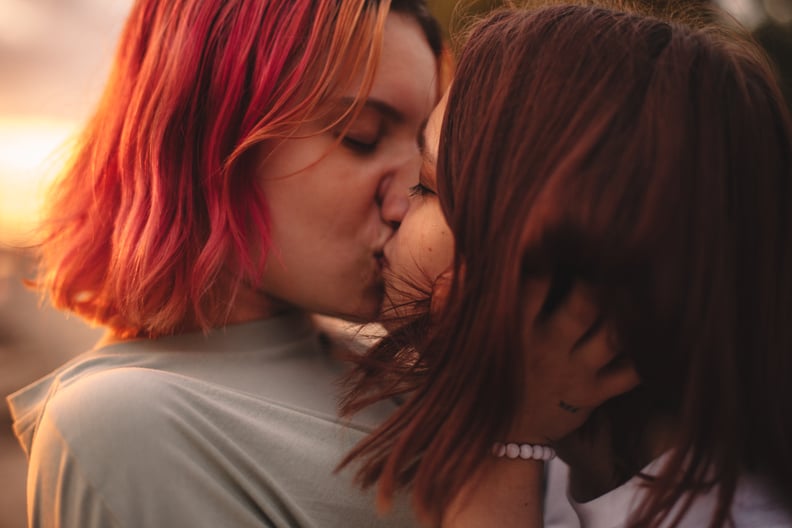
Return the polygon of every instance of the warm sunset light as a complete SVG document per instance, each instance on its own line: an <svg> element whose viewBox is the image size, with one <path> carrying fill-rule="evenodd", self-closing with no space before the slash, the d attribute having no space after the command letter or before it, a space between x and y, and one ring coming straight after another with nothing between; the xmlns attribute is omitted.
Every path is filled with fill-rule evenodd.
<svg viewBox="0 0 792 528"><path fill-rule="evenodd" d="M43 194L47 183L56 175L59 164L69 152L67 142L76 131L77 123L44 119L0 118L0 244L8 244L17 245L29 243L31 229L36 224Z"/></svg>

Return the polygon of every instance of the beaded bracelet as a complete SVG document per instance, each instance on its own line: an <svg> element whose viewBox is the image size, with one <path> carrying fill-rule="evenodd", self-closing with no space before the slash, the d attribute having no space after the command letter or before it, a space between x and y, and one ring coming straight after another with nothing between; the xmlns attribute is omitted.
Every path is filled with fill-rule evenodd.
<svg viewBox="0 0 792 528"><path fill-rule="evenodd" d="M495 442L492 448L492 454L499 458L505 457L511 459L516 459L518 458L526 460L530 459L546 461L553 459L556 455L555 450L549 446L539 445Z"/></svg>

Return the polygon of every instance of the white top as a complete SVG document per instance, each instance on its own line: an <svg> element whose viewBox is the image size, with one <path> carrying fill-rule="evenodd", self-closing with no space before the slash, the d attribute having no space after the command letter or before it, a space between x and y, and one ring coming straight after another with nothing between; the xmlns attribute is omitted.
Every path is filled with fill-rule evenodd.
<svg viewBox="0 0 792 528"><path fill-rule="evenodd" d="M567 495L569 467L563 462L557 459L549 462L545 515L545 528L619 528L625 526L630 514L645 495L644 478L634 477L621 486L591 501L579 503ZM789 498L784 502L781 497L775 496L763 480L755 476L745 475L739 481L731 511L735 528L792 528L792 511ZM710 492L698 497L681 521L673 526L677 528L698 528L708 526L717 505L717 489L713 488ZM647 475L658 474L665 458L661 456L645 467L642 472ZM664 526L671 526L670 520L674 518L673 511Z"/></svg>
<svg viewBox="0 0 792 528"><path fill-rule="evenodd" d="M207 335L195 334L115 344L85 353L46 377L10 396L15 433L29 457L28 508L30 526L73 528L114 527L332 527L417 526L405 501L396 505L389 517L377 517L372 496L360 492L350 484L350 472L332 475L341 457L394 407L385 405L360 414L353 423L341 424L336 416L339 364L322 351L315 328L306 316L297 315L227 327Z"/></svg>

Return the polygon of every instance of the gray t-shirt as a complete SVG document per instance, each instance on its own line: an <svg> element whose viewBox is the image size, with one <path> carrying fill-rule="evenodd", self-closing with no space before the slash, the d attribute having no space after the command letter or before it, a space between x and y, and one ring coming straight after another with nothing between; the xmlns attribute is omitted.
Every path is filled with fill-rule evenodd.
<svg viewBox="0 0 792 528"><path fill-rule="evenodd" d="M46 377L8 397L16 433L29 458L28 511L30 526L74 528L113 527L314 527L318 528L386 526L417 526L404 500L386 517L377 516L372 495L361 493L351 483L351 473L332 474L340 458L394 407L386 405L371 409L345 424L336 415L339 376L343 368L322 350L317 333L308 317L301 314L227 327L207 335L195 334L120 343L87 352Z"/></svg>

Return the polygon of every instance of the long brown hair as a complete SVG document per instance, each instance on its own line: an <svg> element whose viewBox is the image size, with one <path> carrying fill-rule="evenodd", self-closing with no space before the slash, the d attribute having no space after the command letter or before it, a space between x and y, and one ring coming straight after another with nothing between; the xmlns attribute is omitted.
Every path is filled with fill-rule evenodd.
<svg viewBox="0 0 792 528"><path fill-rule="evenodd" d="M524 284L537 274L555 277L551 295L561 298L576 279L593 284L606 322L614 328L621 352L635 361L643 387L621 399L640 403L643 416L670 412L679 424L676 447L630 524L657 526L678 501L688 505L713 480L719 484L719 501L711 525L725 524L740 473L752 470L765 476L785 498L792 496L792 136L789 116L767 61L753 42L717 28L696 28L656 18L590 6L554 6L534 11L508 10L494 14L475 27L462 53L449 98L438 155L438 188L446 218L456 238L455 275L446 310L432 322L424 340L384 345L364 358L355 375L347 412L394 391L407 393L406 401L388 421L353 450L344 463L361 458L359 480L365 487L379 481L380 498L387 501L395 490L411 486L418 511L436 519L487 455L490 444L507 432L521 391ZM616 422L628 439L642 422ZM407 346L415 352L407 362L390 361Z"/></svg>

